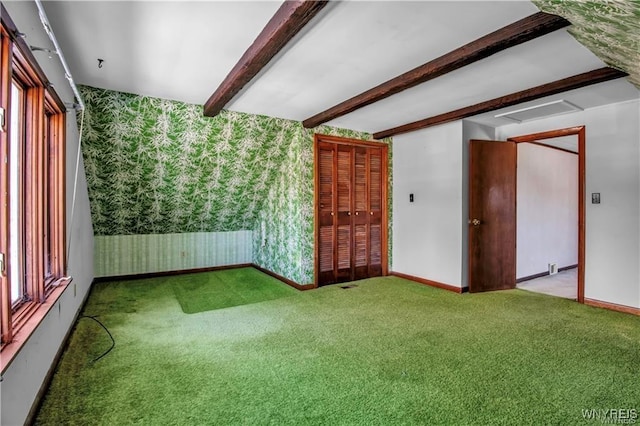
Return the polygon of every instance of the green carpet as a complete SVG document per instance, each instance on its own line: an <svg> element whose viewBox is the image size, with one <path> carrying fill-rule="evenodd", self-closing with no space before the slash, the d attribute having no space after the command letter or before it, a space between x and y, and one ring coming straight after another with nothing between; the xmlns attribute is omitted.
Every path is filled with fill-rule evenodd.
<svg viewBox="0 0 640 426"><path fill-rule="evenodd" d="M168 280L171 284L177 299L184 312L190 314L276 299L293 295L299 293L299 291L266 274L260 272L253 268L239 268L206 273L180 275L172 277Z"/></svg>
<svg viewBox="0 0 640 426"><path fill-rule="evenodd" d="M518 290L460 295L391 277L360 281L351 289L329 286L280 299L185 315L174 293L173 278L96 284L85 308L84 315L95 315L108 327L117 342L115 348L97 363L92 361L111 345L108 336L93 320L81 319L77 324L36 420L39 425L268 425L376 425L451 424L455 425L596 424L600 421L583 419L583 410L640 409L640 317L584 306L572 301Z"/></svg>

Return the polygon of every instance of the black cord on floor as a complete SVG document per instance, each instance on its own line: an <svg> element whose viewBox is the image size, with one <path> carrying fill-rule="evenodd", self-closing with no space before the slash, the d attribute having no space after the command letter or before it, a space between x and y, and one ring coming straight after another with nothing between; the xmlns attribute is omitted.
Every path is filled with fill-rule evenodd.
<svg viewBox="0 0 640 426"><path fill-rule="evenodd" d="M96 322L106 331L112 342L112 346L101 355L93 360L93 362L96 362L108 354L115 346L115 341L113 337L105 325L101 322L94 316L92 316L82 315L81 318L86 318L94 320Z"/></svg>

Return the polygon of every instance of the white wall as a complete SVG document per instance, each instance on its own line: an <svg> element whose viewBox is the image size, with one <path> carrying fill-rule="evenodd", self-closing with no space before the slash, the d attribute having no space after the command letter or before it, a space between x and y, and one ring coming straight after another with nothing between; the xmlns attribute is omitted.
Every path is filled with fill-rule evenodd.
<svg viewBox="0 0 640 426"><path fill-rule="evenodd" d="M402 273L458 287L462 286L461 276L462 258L462 230L461 226L463 194L462 179L463 155L462 124L460 121L394 137L393 169L394 173L393 212L393 271ZM414 203L409 202L410 193L414 193Z"/></svg>
<svg viewBox="0 0 640 426"><path fill-rule="evenodd" d="M559 268L576 265L578 260L578 155L572 153L528 143L519 143L517 149L517 266L516 278L522 278L541 273L548 272L548 263L556 263Z"/></svg>
<svg viewBox="0 0 640 426"><path fill-rule="evenodd" d="M67 234L70 247L68 272L74 279L2 375L0 386L0 402L1 408L0 425L20 425L24 423L47 374L68 330L72 327L74 318L90 288L93 277L93 233L85 175L81 159L78 176L75 209L73 216L71 216L78 147L78 132L74 113L67 113L67 177L66 181L67 199ZM27 34L27 44L50 47L50 43L40 24L35 3L30 2L2 2L20 31ZM73 102L73 96L57 58L49 59L47 54L35 54L45 73L64 102Z"/></svg>
<svg viewBox="0 0 640 426"><path fill-rule="evenodd" d="M640 308L640 100L634 100L526 123L503 126L497 129L497 136L502 139L514 136L586 124L586 191L585 298ZM601 192L601 204L590 204L590 193Z"/></svg>

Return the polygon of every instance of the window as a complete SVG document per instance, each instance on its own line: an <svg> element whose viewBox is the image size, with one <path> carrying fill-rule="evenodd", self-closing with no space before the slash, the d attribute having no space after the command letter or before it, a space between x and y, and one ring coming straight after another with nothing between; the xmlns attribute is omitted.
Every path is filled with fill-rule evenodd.
<svg viewBox="0 0 640 426"><path fill-rule="evenodd" d="M0 157L7 160L0 162L0 304L1 340L3 351L16 335L35 327L31 319L42 313L56 289L65 286L65 249L64 197L65 111L64 106L49 84L26 44L21 38L15 36L17 30L3 7L0 47L0 98L1 104Z"/></svg>
<svg viewBox="0 0 640 426"><path fill-rule="evenodd" d="M9 168L9 195L8 199L9 205L9 250L7 262L11 269L9 274L11 287L11 306L16 307L20 303L24 296L24 292L22 274L22 270L20 266L19 256L23 247L19 209L19 203L13 200L20 197L20 163L23 131L24 105L23 99L24 91L15 81L12 81L11 102L9 106L10 116L10 145L8 166Z"/></svg>

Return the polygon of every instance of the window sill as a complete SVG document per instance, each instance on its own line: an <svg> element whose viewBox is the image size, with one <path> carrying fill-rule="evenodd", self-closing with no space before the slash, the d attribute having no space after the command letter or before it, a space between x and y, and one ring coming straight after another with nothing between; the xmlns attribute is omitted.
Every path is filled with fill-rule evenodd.
<svg viewBox="0 0 640 426"><path fill-rule="evenodd" d="M22 308L15 316L17 318L17 322L14 327L14 331L13 340L3 345L0 351L0 374L4 374L7 369L42 321L53 307L73 279L70 277L64 277L57 280L45 302L41 303L31 303Z"/></svg>

